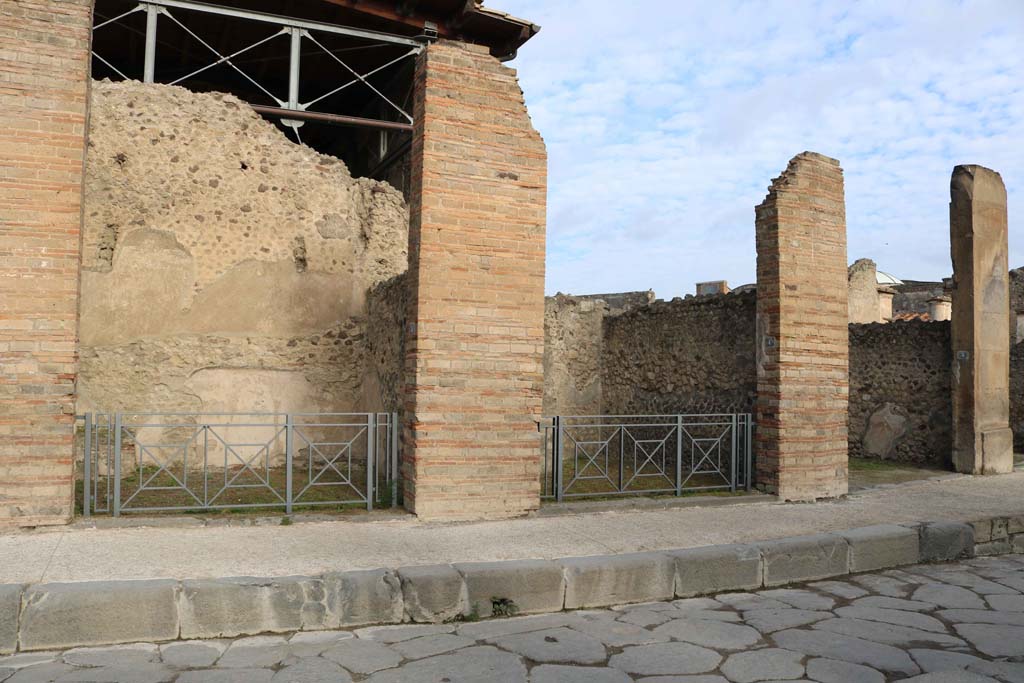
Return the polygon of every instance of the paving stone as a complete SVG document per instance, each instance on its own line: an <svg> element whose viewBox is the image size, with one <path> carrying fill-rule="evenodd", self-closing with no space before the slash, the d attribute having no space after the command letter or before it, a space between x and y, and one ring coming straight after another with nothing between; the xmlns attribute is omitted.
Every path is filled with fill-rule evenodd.
<svg viewBox="0 0 1024 683"><path fill-rule="evenodd" d="M948 609L937 612L937 616L954 623L971 623L992 624L1012 626L1024 626L1024 613L986 610Z"/></svg>
<svg viewBox="0 0 1024 683"><path fill-rule="evenodd" d="M312 631L310 632L300 632L295 634L288 639L288 649L289 655L301 658L316 656L340 641L349 639L354 637L353 633L344 631Z"/></svg>
<svg viewBox="0 0 1024 683"><path fill-rule="evenodd" d="M534 668L530 674L530 683L631 683L632 679L622 671L614 668L578 667L551 665L541 665Z"/></svg>
<svg viewBox="0 0 1024 683"><path fill-rule="evenodd" d="M470 609L485 618L493 616L493 599L510 599L519 614L555 612L562 610L565 597L565 579L561 565L547 560L523 560L519 561L460 563L453 565L462 575L465 582Z"/></svg>
<svg viewBox="0 0 1024 683"><path fill-rule="evenodd" d="M985 599L991 609L1001 611L1020 612L1024 612L1024 596L1018 595L988 595Z"/></svg>
<svg viewBox="0 0 1024 683"><path fill-rule="evenodd" d="M758 543L763 559L764 585L769 587L801 581L821 579L846 574L849 569L849 546L843 538L827 534L818 534Z"/></svg>
<svg viewBox="0 0 1024 683"><path fill-rule="evenodd" d="M249 577L234 577L218 579L183 580L179 600L179 610L181 617L181 637L186 639L230 637L271 632L283 632L299 630L306 626L322 626L324 619L322 598L323 586L319 580L305 577L259 578Z"/></svg>
<svg viewBox="0 0 1024 683"><path fill-rule="evenodd" d="M807 625L832 617L830 612L788 608L784 609L761 609L744 612L744 623L764 633L769 633L779 630Z"/></svg>
<svg viewBox="0 0 1024 683"><path fill-rule="evenodd" d="M62 654L58 651L45 651L43 652L36 652L22 653L0 657L0 668L15 670L35 665L53 662L60 659Z"/></svg>
<svg viewBox="0 0 1024 683"><path fill-rule="evenodd" d="M984 609L986 605L983 599L973 592L963 587L944 584L928 584L917 588L911 596L912 600L931 603L942 607L951 608Z"/></svg>
<svg viewBox="0 0 1024 683"><path fill-rule="evenodd" d="M1018 591L1007 586L989 580L966 571L947 570L926 568L928 575L942 582L963 587L984 595L1001 594L1016 595Z"/></svg>
<svg viewBox="0 0 1024 683"><path fill-rule="evenodd" d="M1024 664L1014 662L1000 661L992 662L967 654L946 651L914 649L909 652L925 672L942 671L964 669L976 674L992 676L1009 683L1024 683Z"/></svg>
<svg viewBox="0 0 1024 683"><path fill-rule="evenodd" d="M905 679L904 683L999 683L996 679L964 671L948 671L946 672L938 672L925 674L911 678Z"/></svg>
<svg viewBox="0 0 1024 683"><path fill-rule="evenodd" d="M978 651L993 657L1017 657L1024 656L1024 627L1017 626L986 624L957 624L953 627L958 633L969 641Z"/></svg>
<svg viewBox="0 0 1024 683"><path fill-rule="evenodd" d="M430 565L399 568L398 574L404 599L404 611L409 620L422 623L444 622L469 613L464 598L464 582L461 574L451 565Z"/></svg>
<svg viewBox="0 0 1024 683"><path fill-rule="evenodd" d="M309 657L300 659L296 662L282 668L273 675L272 683L350 683L352 679L348 672L332 661L319 657Z"/></svg>
<svg viewBox="0 0 1024 683"><path fill-rule="evenodd" d="M464 624L457 627L457 633L468 638L483 639L506 635L559 627L573 624L579 618L570 613L560 613L547 615L537 615L498 620Z"/></svg>
<svg viewBox="0 0 1024 683"><path fill-rule="evenodd" d="M769 648L733 654L722 664L721 669L728 679L736 683L754 683L758 681L792 679L801 677L804 673L804 667L801 662L804 654L782 649Z"/></svg>
<svg viewBox="0 0 1024 683"><path fill-rule="evenodd" d="M406 659L419 659L446 653L465 647L475 645L475 640L451 634L441 633L402 641L395 644L391 647Z"/></svg>
<svg viewBox="0 0 1024 683"><path fill-rule="evenodd" d="M15 669L12 669L0 667L0 683L2 683L12 676L13 676L16 671Z"/></svg>
<svg viewBox="0 0 1024 683"><path fill-rule="evenodd" d="M380 626L357 629L353 633L360 638L390 644L430 635L451 633L455 631L455 626L451 624L429 624L425 625L398 625Z"/></svg>
<svg viewBox="0 0 1024 683"><path fill-rule="evenodd" d="M700 598L688 598L675 600L671 604L676 610L685 611L698 611L719 610L724 608L724 604L713 598L702 597Z"/></svg>
<svg viewBox="0 0 1024 683"><path fill-rule="evenodd" d="M338 664L351 672L361 674L369 674L396 666L401 662L401 658L395 651L380 643L361 639L343 640L320 655Z"/></svg>
<svg viewBox="0 0 1024 683"><path fill-rule="evenodd" d="M853 599L868 595L868 591L862 588L846 582L838 581L822 581L809 584L809 586L818 590L823 591L844 599Z"/></svg>
<svg viewBox="0 0 1024 683"><path fill-rule="evenodd" d="M937 633L909 627L890 624L842 617L816 623L812 628L871 641L893 645L907 645L917 643L927 643L946 646L956 646L964 644L962 640L945 633Z"/></svg>
<svg viewBox="0 0 1024 683"><path fill-rule="evenodd" d="M274 672L268 669L245 669L215 670L207 669L182 672L177 678L175 683L271 683Z"/></svg>
<svg viewBox="0 0 1024 683"><path fill-rule="evenodd" d="M279 664L288 654L287 640L280 636L253 636L233 641L217 663L218 668L270 667Z"/></svg>
<svg viewBox="0 0 1024 683"><path fill-rule="evenodd" d="M835 600L829 597L818 594L811 591L799 589L775 589L758 592L761 596L777 600L795 608L809 610L831 610L835 604Z"/></svg>
<svg viewBox="0 0 1024 683"><path fill-rule="evenodd" d="M762 609L783 609L790 608L791 606L778 600L767 598L761 595L750 593L729 593L717 596L717 600L722 603L737 610L744 611Z"/></svg>
<svg viewBox="0 0 1024 683"><path fill-rule="evenodd" d="M325 611L323 627L329 628L401 621L404 614L403 595L399 578L394 572L382 569L327 573L322 578Z"/></svg>
<svg viewBox="0 0 1024 683"><path fill-rule="evenodd" d="M102 647L76 648L66 651L62 657L63 661L74 666L94 667L105 666L130 666L149 663L158 660L160 655L158 646L151 643L133 643L129 644Z"/></svg>
<svg viewBox="0 0 1024 683"><path fill-rule="evenodd" d="M634 603L610 606L609 610L615 612L626 612L634 610L659 611L663 611L670 612L676 609L674 603L666 601L655 601L651 602ZM679 602L694 601L701 601L705 599L692 598ZM590 610L596 612L601 610ZM719 603L718 608L722 607Z"/></svg>
<svg viewBox="0 0 1024 683"><path fill-rule="evenodd" d="M912 589L912 586L906 582L887 577L874 574L866 574L857 576L850 577L850 580L866 588L870 591L889 597L898 598L906 598Z"/></svg>
<svg viewBox="0 0 1024 683"><path fill-rule="evenodd" d="M178 672L160 664L154 663L142 663L137 665L117 666L107 666L88 668L78 668L55 679L57 683L169 683L177 678Z"/></svg>
<svg viewBox="0 0 1024 683"><path fill-rule="evenodd" d="M64 675L76 670L75 668L62 662L51 662L27 667L17 670L14 674L3 683L51 683Z"/></svg>
<svg viewBox="0 0 1024 683"><path fill-rule="evenodd" d="M230 641L212 640L177 641L160 645L160 656L163 663L171 667L183 669L208 667L213 665L227 649Z"/></svg>
<svg viewBox="0 0 1024 683"><path fill-rule="evenodd" d="M380 672L367 679L368 683L498 683L527 683L527 671L525 665L518 656L487 646L479 646L462 650L455 653L414 661L400 668Z"/></svg>
<svg viewBox="0 0 1024 683"><path fill-rule="evenodd" d="M820 683L885 683L885 676L880 672L867 666L825 658L816 658L808 661L806 665L806 673L809 678Z"/></svg>
<svg viewBox="0 0 1024 683"><path fill-rule="evenodd" d="M917 529L891 524L883 524L843 531L834 534L845 539L849 546L849 571L854 572L872 571L886 568L913 564L919 562L919 533Z"/></svg>
<svg viewBox="0 0 1024 683"><path fill-rule="evenodd" d="M814 656L840 660L870 666L888 672L907 674L917 674L920 670L907 653L893 646L834 633L819 631L788 630L775 633L773 638L777 646Z"/></svg>
<svg viewBox="0 0 1024 683"><path fill-rule="evenodd" d="M643 683L730 683L725 677L717 675L688 675L684 676L665 676L645 677L637 680Z"/></svg>
<svg viewBox="0 0 1024 683"><path fill-rule="evenodd" d="M637 646L625 648L622 653L612 656L609 661L609 665L631 674L645 676L659 676L704 673L717 668L722 659L721 655L715 651L687 643L676 642Z"/></svg>
<svg viewBox="0 0 1024 683"><path fill-rule="evenodd" d="M536 662L548 663L598 664L608 658L605 648L601 641L589 635L566 628L556 628L547 630L504 636L486 640L491 644L516 653Z"/></svg>
<svg viewBox="0 0 1024 683"><path fill-rule="evenodd" d="M678 619L654 628L654 634L717 649L735 650L750 647L761 640L761 634L755 629L749 626L715 621L688 619Z"/></svg>
<svg viewBox="0 0 1024 683"><path fill-rule="evenodd" d="M666 552L675 563L675 592L677 597L685 597L729 590L749 590L761 587L763 574L761 552L755 545L733 544L688 549Z"/></svg>
<svg viewBox="0 0 1024 683"><path fill-rule="evenodd" d="M666 611L655 611L647 609L641 610L631 610L624 613L618 617L618 621L642 627L656 626L667 622L673 619L673 614Z"/></svg>
<svg viewBox="0 0 1024 683"><path fill-rule="evenodd" d="M574 630L592 636L608 646L619 647L665 642L670 639L666 636L660 636L647 629L631 624L613 620L598 619L588 620L584 619L570 626Z"/></svg>
<svg viewBox="0 0 1024 683"><path fill-rule="evenodd" d="M633 553L631 554L574 558L559 560L563 568L566 582L565 609L575 609L656 600L667 600L674 597L675 571L674 559L659 553Z"/></svg>
<svg viewBox="0 0 1024 683"><path fill-rule="evenodd" d="M946 633L947 629L943 623L934 617L918 612L880 608L867 607L852 605L834 610L837 616L911 627L939 633Z"/></svg>
<svg viewBox="0 0 1024 683"><path fill-rule="evenodd" d="M850 604L860 607L924 612L933 610L937 607L931 603L927 603L899 598L895 598L884 596L869 596L855 600Z"/></svg>
<svg viewBox="0 0 1024 683"><path fill-rule="evenodd" d="M49 649L131 642L172 640L178 637L178 611L176 601L177 582L169 580L150 580L146 581L124 581L40 584L28 587L25 591L20 623L20 643L23 650Z"/></svg>

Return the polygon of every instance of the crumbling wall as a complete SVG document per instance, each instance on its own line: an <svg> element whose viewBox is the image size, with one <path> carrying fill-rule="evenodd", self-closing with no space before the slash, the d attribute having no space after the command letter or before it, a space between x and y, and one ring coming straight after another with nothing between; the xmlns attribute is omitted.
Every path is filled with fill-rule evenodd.
<svg viewBox="0 0 1024 683"><path fill-rule="evenodd" d="M848 268L848 311L850 323L863 323L880 322L880 308L876 265L871 259L859 259Z"/></svg>
<svg viewBox="0 0 1024 683"><path fill-rule="evenodd" d="M408 273L403 273L378 284L368 292L366 309L368 358L367 373L363 385L364 402L368 410L398 412L402 411L402 395L404 380L405 336L407 321L409 290Z"/></svg>
<svg viewBox="0 0 1024 683"><path fill-rule="evenodd" d="M195 93L175 86L98 82L93 87L86 180L81 321L81 366L78 410L284 411L367 410L363 387L368 368L366 290L406 270L408 211L401 194L385 183L353 178L342 162L294 143L232 95Z"/></svg>
<svg viewBox="0 0 1024 683"><path fill-rule="evenodd" d="M606 319L605 326L602 377L602 412L606 414L654 414L752 412L756 389L755 342L756 293L715 295L652 303Z"/></svg>
<svg viewBox="0 0 1024 683"><path fill-rule="evenodd" d="M604 300L560 294L554 297L547 297L545 303L544 394L543 415L596 415L601 413L601 372L603 341L603 322L609 310Z"/></svg>
<svg viewBox="0 0 1024 683"><path fill-rule="evenodd" d="M1010 353L1010 426L1013 432L1014 448L1015 453L1024 452L1024 341L1011 344Z"/></svg>
<svg viewBox="0 0 1024 683"><path fill-rule="evenodd" d="M892 322L850 326L849 454L853 457L895 460L943 466L948 464L951 456L951 347L949 321L929 322L918 319Z"/></svg>

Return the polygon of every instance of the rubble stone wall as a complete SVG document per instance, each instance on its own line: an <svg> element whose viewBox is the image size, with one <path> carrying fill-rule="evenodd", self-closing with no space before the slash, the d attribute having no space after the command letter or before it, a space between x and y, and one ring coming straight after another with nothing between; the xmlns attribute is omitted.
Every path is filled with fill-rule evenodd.
<svg viewBox="0 0 1024 683"><path fill-rule="evenodd" d="M755 341L756 294L746 293L698 297L653 303L606 319L602 355L602 413L607 414L650 414L752 412L756 392Z"/></svg>
<svg viewBox="0 0 1024 683"><path fill-rule="evenodd" d="M244 411L364 411L379 408L380 398L368 399L367 373L375 373L368 357L366 291L407 269L408 211L401 193L384 183L352 177L343 162L294 143L232 95L195 93L175 86L98 82L93 87L86 185L81 317L81 367L77 410Z"/></svg>
<svg viewBox="0 0 1024 683"><path fill-rule="evenodd" d="M545 303L544 395L543 412L545 416L564 415L601 415L602 403L601 371L603 361L602 352L604 345L603 323L608 313L608 306L604 300L558 294L554 297L547 297Z"/></svg>
<svg viewBox="0 0 1024 683"><path fill-rule="evenodd" d="M940 466L948 465L951 455L951 358L950 325L948 321L936 322L908 320L889 323L850 324L850 367L849 452L852 457L893 460Z"/></svg>

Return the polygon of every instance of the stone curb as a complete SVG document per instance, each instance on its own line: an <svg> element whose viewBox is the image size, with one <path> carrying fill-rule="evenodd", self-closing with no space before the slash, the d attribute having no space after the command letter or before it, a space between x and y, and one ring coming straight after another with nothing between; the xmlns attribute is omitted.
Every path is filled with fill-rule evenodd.
<svg viewBox="0 0 1024 683"><path fill-rule="evenodd" d="M375 624L439 622L647 602L737 590L745 591L920 563L1024 551L1024 516L990 518L968 523L938 521L909 524L889 524L761 542L617 555L538 560L463 563L328 573L319 576L259 577L182 580L156 580L0 585L0 654L142 641L159 642L180 639L233 637L263 633L324 630Z"/></svg>

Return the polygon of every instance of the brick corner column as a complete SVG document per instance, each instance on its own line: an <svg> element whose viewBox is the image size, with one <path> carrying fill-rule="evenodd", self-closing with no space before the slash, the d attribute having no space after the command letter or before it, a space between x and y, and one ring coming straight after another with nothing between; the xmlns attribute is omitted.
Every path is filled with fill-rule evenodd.
<svg viewBox="0 0 1024 683"><path fill-rule="evenodd" d="M1013 439L1009 421L1009 307L1007 195L1002 179L997 172L978 165L961 165L954 168L951 179L950 232L953 267L952 316L952 339L953 465L958 472L980 474L1008 473L1013 470Z"/></svg>
<svg viewBox="0 0 1024 683"><path fill-rule="evenodd" d="M544 141L532 126L515 73L479 46L443 41L427 47L417 61L410 233L410 305L406 352L404 477L406 507L424 519L475 519L512 517L539 508L541 453L535 419L541 415L543 390L544 288L547 165Z"/></svg>
<svg viewBox="0 0 1024 683"><path fill-rule="evenodd" d="M0 526L31 526L65 523L72 517L74 397L77 363L78 299L80 256L81 210L90 65L92 0L3 0L0 4L0 72L5 76L0 92L0 348Z"/></svg>
<svg viewBox="0 0 1024 683"><path fill-rule="evenodd" d="M755 209L757 261L757 480L760 486L786 500L810 500L841 496L847 492L848 452L848 290L843 172L837 160L806 151L793 158L782 175L774 179L765 200Z"/></svg>

